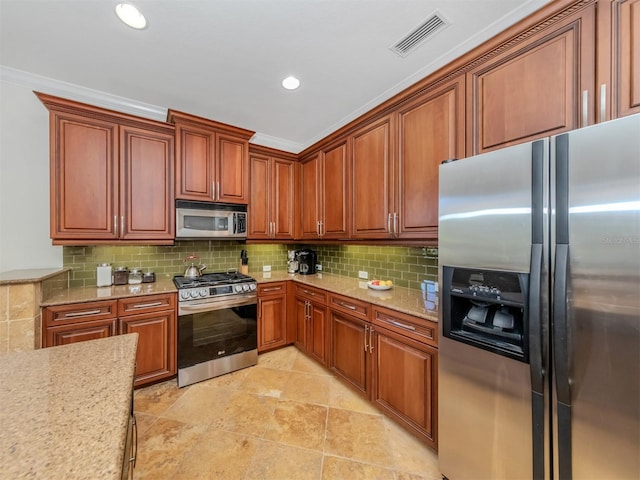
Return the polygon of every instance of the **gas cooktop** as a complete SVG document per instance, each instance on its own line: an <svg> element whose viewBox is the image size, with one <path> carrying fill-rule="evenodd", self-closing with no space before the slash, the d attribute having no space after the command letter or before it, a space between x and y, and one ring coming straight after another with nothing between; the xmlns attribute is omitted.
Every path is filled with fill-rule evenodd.
<svg viewBox="0 0 640 480"><path fill-rule="evenodd" d="M255 281L252 277L236 272L216 272L212 273L204 274L202 276L193 278L181 276L175 276L173 279L174 283L178 289L224 285L255 282Z"/></svg>

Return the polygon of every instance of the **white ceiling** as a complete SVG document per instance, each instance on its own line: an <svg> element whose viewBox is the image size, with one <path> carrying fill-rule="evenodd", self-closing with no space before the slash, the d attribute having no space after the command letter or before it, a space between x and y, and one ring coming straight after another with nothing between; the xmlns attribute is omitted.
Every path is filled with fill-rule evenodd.
<svg viewBox="0 0 640 480"><path fill-rule="evenodd" d="M140 102L162 109L176 109L256 131L254 142L298 152L544 5L548 0L147 0L131 0L141 9L150 24L139 32L120 23L114 12L117 0L0 0L0 64L6 69L26 72ZM436 11L451 23L403 59L388 48ZM279 82L290 73L299 77L303 85L296 91L284 91Z"/></svg>

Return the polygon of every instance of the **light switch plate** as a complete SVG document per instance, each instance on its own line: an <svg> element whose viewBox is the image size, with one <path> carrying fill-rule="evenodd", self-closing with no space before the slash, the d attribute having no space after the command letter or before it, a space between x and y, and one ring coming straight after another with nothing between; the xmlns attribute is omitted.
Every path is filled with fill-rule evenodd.
<svg viewBox="0 0 640 480"><path fill-rule="evenodd" d="M263 272L271 272L271 265L264 265L263 268Z"/></svg>

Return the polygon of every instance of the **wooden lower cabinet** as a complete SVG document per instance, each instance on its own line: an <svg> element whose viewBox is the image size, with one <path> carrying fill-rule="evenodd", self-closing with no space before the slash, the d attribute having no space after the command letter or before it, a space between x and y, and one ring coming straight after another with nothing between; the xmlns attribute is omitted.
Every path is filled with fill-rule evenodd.
<svg viewBox="0 0 640 480"><path fill-rule="evenodd" d="M258 352L260 353L287 345L287 289L286 282L273 282L275 283L258 284Z"/></svg>
<svg viewBox="0 0 640 480"><path fill-rule="evenodd" d="M43 346L48 347L130 333L139 333L136 360L136 375L134 386L138 387L174 376L177 370L176 345L176 293L167 293L93 302L78 303L47 307L43 309Z"/></svg>
<svg viewBox="0 0 640 480"><path fill-rule="evenodd" d="M117 333L117 321L115 319L91 321L66 325L60 325L46 328L43 345L47 347L54 346L63 345L113 336Z"/></svg>
<svg viewBox="0 0 640 480"><path fill-rule="evenodd" d="M430 446L437 448L437 349L394 332L374 326L373 344L374 356L372 401L387 414L406 426L413 433L425 439Z"/></svg>
<svg viewBox="0 0 640 480"><path fill-rule="evenodd" d="M300 349L321 363L326 366L328 357L328 341L326 332L327 328L327 311L325 302L318 298L327 299L323 292L319 294L317 289L306 289L313 300L306 296L302 296L298 293L295 299L296 336L295 343Z"/></svg>
<svg viewBox="0 0 640 480"><path fill-rule="evenodd" d="M175 332L176 320L174 311L166 311L164 312L141 314L124 317L119 319L120 328L119 334L138 333L138 345L136 359L136 378L134 383L136 387L176 375L176 365Z"/></svg>
<svg viewBox="0 0 640 480"><path fill-rule="evenodd" d="M368 322L341 312L331 309L329 313L330 334L331 338L330 347L329 368L365 397L369 396L371 384L371 357L368 348L370 324Z"/></svg>

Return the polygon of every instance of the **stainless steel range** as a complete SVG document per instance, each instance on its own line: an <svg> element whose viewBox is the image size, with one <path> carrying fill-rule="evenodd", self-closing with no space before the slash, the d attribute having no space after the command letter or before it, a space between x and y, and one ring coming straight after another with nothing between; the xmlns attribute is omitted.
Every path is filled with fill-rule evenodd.
<svg viewBox="0 0 640 480"><path fill-rule="evenodd" d="M178 319L178 386L182 387L252 365L257 364L257 289L255 280L251 277L232 271L206 274L195 278L180 276L173 277L174 283L179 290Z"/></svg>

